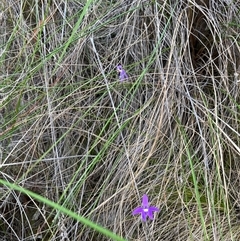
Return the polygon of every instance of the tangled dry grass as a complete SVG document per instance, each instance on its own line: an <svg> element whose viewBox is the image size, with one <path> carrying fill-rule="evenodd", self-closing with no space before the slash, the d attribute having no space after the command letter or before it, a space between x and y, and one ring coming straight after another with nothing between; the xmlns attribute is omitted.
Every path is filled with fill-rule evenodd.
<svg viewBox="0 0 240 241"><path fill-rule="evenodd" d="M239 1L229 0L214 1L204 0L162 1L158 0L110 1L65 1L2 0L1 5L1 40L0 145L1 170L0 178L15 183L58 203L130 240L145 240L149 241L166 240L240 240L239 215L240 204L239 123L240 46L239 41L240 23L239 19L240 7ZM26 195L1 185L0 218L0 240L109 240L100 234ZM148 194L152 204L161 208L153 222L142 223L139 218L131 215L132 210L140 204L140 199L143 193ZM120 62L131 77L127 81L120 83L115 68Z"/></svg>

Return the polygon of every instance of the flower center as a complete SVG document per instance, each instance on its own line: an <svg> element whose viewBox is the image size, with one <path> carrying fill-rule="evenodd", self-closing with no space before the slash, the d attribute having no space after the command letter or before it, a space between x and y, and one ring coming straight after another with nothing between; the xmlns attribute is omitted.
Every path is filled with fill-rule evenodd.
<svg viewBox="0 0 240 241"><path fill-rule="evenodd" d="M148 212L148 208L144 208L143 210L144 212Z"/></svg>

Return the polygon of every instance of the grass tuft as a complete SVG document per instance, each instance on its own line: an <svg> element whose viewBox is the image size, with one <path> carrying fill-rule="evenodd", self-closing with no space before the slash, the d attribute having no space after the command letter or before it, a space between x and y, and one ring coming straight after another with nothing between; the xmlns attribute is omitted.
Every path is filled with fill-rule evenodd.
<svg viewBox="0 0 240 241"><path fill-rule="evenodd" d="M232 0L223 0L220 4L212 1L145 1L141 0L131 1L31 1L5 1L0 2L0 35L0 166L0 237L5 240L144 240L152 241L163 240L225 240L240 240L239 220L240 200L240 171L239 158L240 152L239 93L240 77L239 2ZM153 222L142 223L140 217L132 216L132 210L140 205L142 194L147 194L152 204L162 210L156 214ZM116 68L120 63L130 76L128 80L120 82Z"/></svg>

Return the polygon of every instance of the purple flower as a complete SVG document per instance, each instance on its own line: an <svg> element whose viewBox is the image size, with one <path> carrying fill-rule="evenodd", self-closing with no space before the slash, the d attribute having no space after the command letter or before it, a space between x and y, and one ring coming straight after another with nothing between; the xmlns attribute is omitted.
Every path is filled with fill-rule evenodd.
<svg viewBox="0 0 240 241"><path fill-rule="evenodd" d="M148 217L152 220L154 219L153 214L154 212L158 212L160 211L159 208L158 208L154 206L149 206L148 199L148 197L145 193L142 198L142 206L140 207L135 208L132 213L133 215L140 214L141 214L141 217L144 222L145 222L147 217Z"/></svg>
<svg viewBox="0 0 240 241"><path fill-rule="evenodd" d="M128 76L126 72L122 67L123 66L119 65L117 66L117 70L119 73L119 77L120 81L123 81L128 79Z"/></svg>

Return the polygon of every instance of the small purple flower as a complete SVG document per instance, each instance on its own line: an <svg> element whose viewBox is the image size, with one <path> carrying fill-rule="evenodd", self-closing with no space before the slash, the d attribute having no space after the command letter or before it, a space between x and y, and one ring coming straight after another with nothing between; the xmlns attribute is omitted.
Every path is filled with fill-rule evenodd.
<svg viewBox="0 0 240 241"><path fill-rule="evenodd" d="M122 67L123 66L119 65L117 66L117 70L119 73L119 77L120 81L123 81L128 79L128 76L126 72Z"/></svg>
<svg viewBox="0 0 240 241"><path fill-rule="evenodd" d="M141 217L144 222L145 222L147 217L148 217L152 220L154 219L153 214L154 212L158 212L160 211L159 208L158 208L154 206L149 206L148 199L148 197L145 193L142 198L142 206L140 207L135 208L132 213L133 215L140 214L141 214Z"/></svg>

